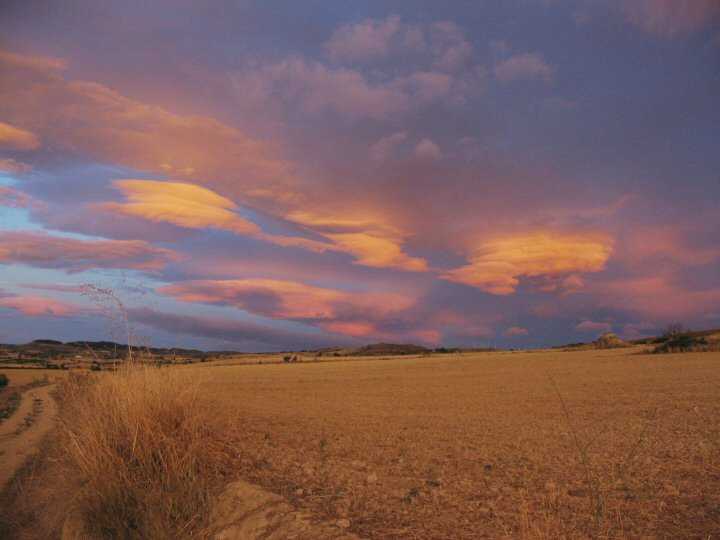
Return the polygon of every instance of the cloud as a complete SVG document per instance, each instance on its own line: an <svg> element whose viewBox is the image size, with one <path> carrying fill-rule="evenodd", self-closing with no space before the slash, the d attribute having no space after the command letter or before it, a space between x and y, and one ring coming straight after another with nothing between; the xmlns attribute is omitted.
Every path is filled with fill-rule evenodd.
<svg viewBox="0 0 720 540"><path fill-rule="evenodd" d="M16 189L0 185L0 206L3 206L13 208L25 208L31 206L33 202L32 198L28 195Z"/></svg>
<svg viewBox="0 0 720 540"><path fill-rule="evenodd" d="M197 229L210 228L226 230L243 235L258 235L261 229L255 224L243 218L236 212L237 208L234 202L206 188L193 184L186 183L128 179L114 181L113 185L125 195L129 202L122 203L103 203L102 208L109 211L117 212L157 222L166 222L182 227Z"/></svg>
<svg viewBox="0 0 720 540"><path fill-rule="evenodd" d="M31 296L13 295L6 297L0 297L0 308L6 308L16 310L27 316L38 317L43 316L66 317L77 315L85 310L82 307L74 304L60 301L50 298L39 296Z"/></svg>
<svg viewBox="0 0 720 540"><path fill-rule="evenodd" d="M168 262L178 260L177 254L169 249L155 247L148 243L140 240L82 240L68 237L54 236L43 232L25 231L0 231L0 264L23 264L36 267L62 269L73 272L96 268L117 268L153 271L162 269Z"/></svg>
<svg viewBox="0 0 720 540"><path fill-rule="evenodd" d="M612 324L607 322L598 322L589 320L585 320L578 323L575 327L575 329L580 332L596 333L601 333L608 332L612 330Z"/></svg>
<svg viewBox="0 0 720 540"><path fill-rule="evenodd" d="M509 337L528 336L529 332L526 328L522 327L513 326L504 331L504 336Z"/></svg>
<svg viewBox="0 0 720 540"><path fill-rule="evenodd" d="M700 314L712 311L720 302L720 288L711 286L707 287L689 288L670 276L658 275L621 278L608 281L600 281L587 289L593 297L595 305L600 308L609 308L632 314L646 320L670 322L697 317Z"/></svg>
<svg viewBox="0 0 720 540"><path fill-rule="evenodd" d="M96 206L102 210L120 213L158 222L163 222L194 229L219 229L254 238L285 247L297 247L317 252L334 251L351 254L356 259L355 264L374 267L386 267L412 271L422 271L426 269L426 261L406 255L401 248L402 239L397 233L366 222L363 226L373 228L373 232L358 232L334 234L314 231L323 236L327 242L294 236L285 236L265 233L255 224L241 217L234 202L206 188L192 184L143 180L120 180L113 183L129 200L125 203L105 203ZM287 215L288 220L307 226L327 227L334 222L330 219L325 221L305 211ZM346 221L335 222L331 229L343 228Z"/></svg>
<svg viewBox="0 0 720 540"><path fill-rule="evenodd" d="M380 162L389 159L398 146L407 139L407 132L401 131L381 138L369 147L369 153L370 157L373 161Z"/></svg>
<svg viewBox="0 0 720 540"><path fill-rule="evenodd" d="M339 27L324 46L328 57L333 61L329 64L296 55L273 61L254 59L233 76L233 80L242 104L250 110L283 111L288 115L314 115L329 113L355 120L367 118L380 121L433 105L462 104L470 97L481 93L485 77L484 69L472 62L472 47L457 24L445 21L424 25L405 24L396 15L383 20L369 20ZM393 58L400 65L386 70L373 70L359 65Z"/></svg>
<svg viewBox="0 0 720 540"><path fill-rule="evenodd" d="M660 225L640 227L635 227L623 236L618 247L621 252L623 261L628 265L638 268L659 264L666 268L670 264L677 266L695 266L720 262L720 247L714 243L710 243L703 245L697 243L698 231L696 227L691 227L687 224L682 226L674 225Z"/></svg>
<svg viewBox="0 0 720 540"><path fill-rule="evenodd" d="M435 54L434 67L449 71L454 71L460 69L469 63L473 52L473 48L469 41L465 38L465 34L461 28L453 22L447 21L439 21L431 25L429 31L431 45Z"/></svg>
<svg viewBox="0 0 720 540"><path fill-rule="evenodd" d="M673 37L701 29L720 16L720 3L716 0L622 0L621 5L623 13L628 21L647 32L664 37Z"/></svg>
<svg viewBox="0 0 720 540"><path fill-rule="evenodd" d="M427 264L424 259L407 255L402 250L401 245L398 239L365 233L345 233L341 234L326 234L340 250L352 254L356 259L355 264L380 268L394 268L403 270L420 272L427 270Z"/></svg>
<svg viewBox="0 0 720 540"><path fill-rule="evenodd" d="M234 85L242 95L245 102L249 101L257 103L257 107L271 107L274 100L291 104L294 110L299 110L307 114L334 113L350 118L359 118L366 117L378 120L397 113L409 110L411 106L411 96L394 82L371 82L360 72L353 69L328 67L318 62L295 56L273 63L265 63L258 65L252 65L234 76Z"/></svg>
<svg viewBox="0 0 720 540"><path fill-rule="evenodd" d="M639 323L628 323L623 326L621 336L626 339L637 339L643 337L658 335L661 332L655 324L647 322L641 322Z"/></svg>
<svg viewBox="0 0 720 540"><path fill-rule="evenodd" d="M548 83L553 79L554 70L551 66L547 64L542 55L538 53L520 53L510 57L496 65L494 71L496 78L502 82L510 82L518 80L540 80Z"/></svg>
<svg viewBox="0 0 720 540"><path fill-rule="evenodd" d="M335 30L330 38L324 45L325 51L333 61L359 61L364 62L386 57L390 54L393 46L412 49L422 48L424 44L421 35L413 38L413 28L408 28L401 22L400 17L392 15L383 20L367 19L359 23L340 26Z"/></svg>
<svg viewBox="0 0 720 540"><path fill-rule="evenodd" d="M392 293L351 292L309 285L300 282L265 279L244 279L240 280L202 280L182 282L158 288L158 292L184 302L229 305L253 314L278 319L285 319L308 323L326 330L355 336L382 333L381 324L384 320L408 309L415 303L410 297Z"/></svg>
<svg viewBox="0 0 720 540"><path fill-rule="evenodd" d="M36 135L28 131L0 121L0 147L18 150L31 150L36 149L41 145Z"/></svg>
<svg viewBox="0 0 720 540"><path fill-rule="evenodd" d="M414 153L417 158L428 160L437 160L443 157L439 146L430 139L424 138L415 146Z"/></svg>
<svg viewBox="0 0 720 540"><path fill-rule="evenodd" d="M496 295L507 295L515 292L521 277L530 277L557 278L585 272L598 272L603 270L612 250L612 241L606 237L590 234L586 235L537 232L512 236L506 236L487 241L478 247L470 258L470 263L466 266L446 272L442 277L447 280L466 284Z"/></svg>
<svg viewBox="0 0 720 540"><path fill-rule="evenodd" d="M32 170L32 166L28 164L15 160L15 159L8 158L6 159L0 159L0 173L19 174L24 174Z"/></svg>
<svg viewBox="0 0 720 540"><path fill-rule="evenodd" d="M252 322L205 316L195 316L161 312L147 308L136 308L129 311L131 319L138 323L172 333L222 340L231 343L243 345L251 349L260 345L269 346L274 350L290 350L311 349L323 347L347 345L353 342L347 338L299 332L272 327Z"/></svg>
<svg viewBox="0 0 720 540"><path fill-rule="evenodd" d="M235 190L274 186L286 186L293 181L289 167L272 144L261 141L210 117L175 114L163 108L131 99L101 84L86 81L66 80L56 60L11 54L0 52L0 70L5 76L0 79L0 116L15 124L32 126L33 131L56 150L65 150L98 161L161 174L191 175L203 177L210 184L233 186ZM27 138L26 145L30 147L32 140Z"/></svg>
<svg viewBox="0 0 720 540"><path fill-rule="evenodd" d="M399 16L391 15L384 19L367 19L358 23L343 25L336 29L324 46L325 51L329 58L336 62L365 63L377 62L391 58L427 58L432 68L447 71L458 71L469 62L473 52L473 47L466 39L465 34L459 26L449 21L440 21L429 24L414 24L404 22Z"/></svg>
<svg viewBox="0 0 720 540"><path fill-rule="evenodd" d="M69 293L83 293L87 288L83 285L76 285L55 283L49 284L27 283L23 283L19 286L25 289L49 291Z"/></svg>
<svg viewBox="0 0 720 540"><path fill-rule="evenodd" d="M101 210L132 216L160 223L168 223L181 227L193 229L212 229L225 230L236 234L255 238L285 247L297 247L318 252L326 251L334 247L329 244L300 237L283 236L264 233L258 225L244 218L237 213L238 207L234 202L204 187L195 184L174 182L129 179L116 181L112 184L127 197L128 203L104 203L94 206Z"/></svg>
<svg viewBox="0 0 720 540"><path fill-rule="evenodd" d="M272 63L252 64L233 77L234 85L246 105L253 104L253 109L264 108L272 111L278 107L286 107L289 114L317 115L331 113L353 120L367 118L380 121L433 105L444 104L461 104L470 96L478 94L481 90L484 73L481 69L469 70L460 75L453 75L430 69L422 69L403 75L371 79L359 70L342 67L330 67L316 61L294 56Z"/></svg>

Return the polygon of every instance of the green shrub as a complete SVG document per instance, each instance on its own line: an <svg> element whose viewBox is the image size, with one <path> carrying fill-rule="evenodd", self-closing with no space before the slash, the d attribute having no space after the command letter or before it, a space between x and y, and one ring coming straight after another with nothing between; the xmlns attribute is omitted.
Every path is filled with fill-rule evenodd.
<svg viewBox="0 0 720 540"><path fill-rule="evenodd" d="M709 350L709 342L703 337L694 336L688 333L681 333L670 336L664 343L657 346L653 351L655 353L691 352L696 352Z"/></svg>
<svg viewBox="0 0 720 540"><path fill-rule="evenodd" d="M9 380L7 376L4 374L0 374L0 388L2 388L8 385L9 384Z"/></svg>

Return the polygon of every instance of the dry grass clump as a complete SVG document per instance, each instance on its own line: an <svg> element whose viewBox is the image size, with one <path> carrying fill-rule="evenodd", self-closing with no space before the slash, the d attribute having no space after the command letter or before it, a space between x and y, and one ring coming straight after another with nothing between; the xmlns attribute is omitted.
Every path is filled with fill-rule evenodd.
<svg viewBox="0 0 720 540"><path fill-rule="evenodd" d="M189 372L146 367L125 367L119 372L72 378L62 388L63 413L61 423L61 444L68 458L68 474L78 474L83 482L73 507L90 529L87 533L95 537L160 539L190 537L202 527L205 518L211 489L221 477L226 462L221 418L201 396Z"/></svg>

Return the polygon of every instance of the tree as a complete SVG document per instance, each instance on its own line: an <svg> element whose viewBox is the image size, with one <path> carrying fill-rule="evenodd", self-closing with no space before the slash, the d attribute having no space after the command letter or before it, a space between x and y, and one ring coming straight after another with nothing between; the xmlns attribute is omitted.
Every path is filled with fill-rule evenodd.
<svg viewBox="0 0 720 540"><path fill-rule="evenodd" d="M675 338L685 333L685 328L681 323L672 323L667 326L663 333L663 338L667 340Z"/></svg>

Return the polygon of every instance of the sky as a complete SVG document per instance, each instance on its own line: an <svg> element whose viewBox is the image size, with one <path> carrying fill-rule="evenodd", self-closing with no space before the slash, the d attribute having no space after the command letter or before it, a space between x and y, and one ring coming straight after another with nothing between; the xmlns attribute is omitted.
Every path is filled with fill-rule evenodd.
<svg viewBox="0 0 720 540"><path fill-rule="evenodd" d="M591 340L608 330L628 339L655 334L674 321L695 329L720 327L720 2L716 0L630 0L318 1L172 1L8 0L0 5L0 342L18 343L36 339L122 339L125 312L135 339L158 346L265 351L357 345L380 341L446 346L536 347ZM88 293L88 284L115 295Z"/></svg>

